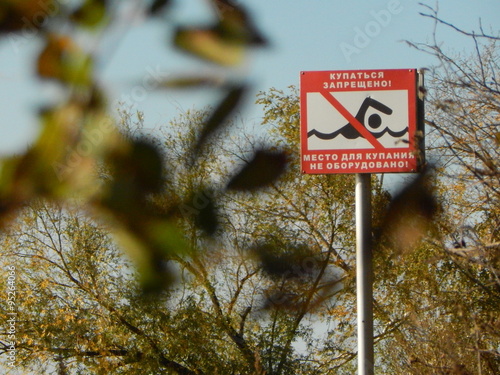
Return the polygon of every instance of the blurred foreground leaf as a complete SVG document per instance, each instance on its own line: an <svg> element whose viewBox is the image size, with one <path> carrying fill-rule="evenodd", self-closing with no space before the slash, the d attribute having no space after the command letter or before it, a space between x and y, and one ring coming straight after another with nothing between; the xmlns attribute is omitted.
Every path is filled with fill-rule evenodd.
<svg viewBox="0 0 500 375"><path fill-rule="evenodd" d="M261 46L266 44L266 40L264 38L254 25L251 18L246 10L239 4L225 0L212 0L216 7L220 20L220 24L216 27L220 30L220 34L225 36L228 39L236 40L248 45L257 45Z"/></svg>
<svg viewBox="0 0 500 375"><path fill-rule="evenodd" d="M212 2L219 16L219 22L211 27L205 28L179 28L176 33L174 40L175 45L181 49L198 57L220 65L231 66L240 64L243 60L247 47L255 45L264 45L265 41L261 34L256 29L246 11L241 6L234 4L230 4L226 1L217 0Z"/></svg>
<svg viewBox="0 0 500 375"><path fill-rule="evenodd" d="M424 236L431 227L438 210L438 204L431 186L429 173L426 172L421 174L402 189L399 193L395 195L390 204L382 225L383 236L389 240L391 245L397 253L404 252L413 249L419 240Z"/></svg>
<svg viewBox="0 0 500 375"><path fill-rule="evenodd" d="M229 116L234 112L241 100L246 89L242 85L231 89L219 105L212 113L206 122L205 122L197 143L195 147L195 152L198 152L209 137L217 130L224 126Z"/></svg>
<svg viewBox="0 0 500 375"><path fill-rule="evenodd" d="M149 14L153 15L157 15L163 11L171 4L171 0L153 0L152 4L148 10Z"/></svg>
<svg viewBox="0 0 500 375"><path fill-rule="evenodd" d="M84 27L93 28L100 25L105 20L106 16L106 0L85 0L77 10L71 15L71 19L75 22Z"/></svg>
<svg viewBox="0 0 500 375"><path fill-rule="evenodd" d="M282 151L257 150L250 161L245 165L241 169L228 183L227 188L231 190L251 191L271 184L275 181L285 172L288 162L286 153Z"/></svg>
<svg viewBox="0 0 500 375"><path fill-rule="evenodd" d="M310 277L319 270L320 263L309 248L305 245L293 246L275 246L271 244L261 244L249 249L261 266L263 271L271 278L291 278Z"/></svg>
<svg viewBox="0 0 500 375"><path fill-rule="evenodd" d="M16 32L28 28L32 30L40 29L46 25L46 18L53 17L59 12L60 7L55 0L0 0L0 32Z"/></svg>
<svg viewBox="0 0 500 375"><path fill-rule="evenodd" d="M112 178L106 188L107 192L104 199L105 204L112 209L125 213L131 213L142 210L148 194L159 192L165 179L164 172L164 160L159 150L148 139L137 139L130 142L111 154L108 159L108 164L111 171Z"/></svg>
<svg viewBox="0 0 500 375"><path fill-rule="evenodd" d="M208 235L214 235L217 230L219 226L219 221L217 208L216 203L211 192L200 192L205 199L204 204L197 210L195 218L195 224Z"/></svg>
<svg viewBox="0 0 500 375"><path fill-rule="evenodd" d="M198 57L205 60L222 65L229 66L234 66L243 62L245 49L243 44L238 41L228 40L216 30L213 29L179 28L176 33L174 42L177 47Z"/></svg>
<svg viewBox="0 0 500 375"><path fill-rule="evenodd" d="M324 257L313 252L311 248L305 244L292 245L282 244L265 243L257 245L250 249L251 253L258 263L265 275L275 282L266 290L262 308L266 309L270 308L291 311L311 311L319 307L327 300L333 296L338 287L340 281L339 276L328 271L328 264L329 256Z"/></svg>
<svg viewBox="0 0 500 375"><path fill-rule="evenodd" d="M184 234L174 222L172 213L156 202L154 194L160 193L166 182L165 169L166 162L163 154L151 140L144 138L129 139L108 155L107 162L110 175L102 189L102 195L93 202L98 212L102 214L112 225L112 229L118 240L137 265L140 275L140 281L145 292L159 291L168 286L173 280L172 271L166 266L173 255L188 254L189 247L185 239Z"/></svg>
<svg viewBox="0 0 500 375"><path fill-rule="evenodd" d="M179 75L170 79L164 80L159 83L159 86L163 88L170 89L199 88L202 87L217 87L223 85L223 80L217 77L208 75L197 75L193 73L188 75Z"/></svg>
<svg viewBox="0 0 500 375"><path fill-rule="evenodd" d="M166 217L151 218L150 213L146 211L143 215L136 215L135 218L130 217L124 218L122 216L113 228L113 235L131 258L139 271L139 279L142 289L145 293L159 292L170 286L174 280L172 271L168 265L173 255L180 256L188 253L188 245L183 234L175 224Z"/></svg>
<svg viewBox="0 0 500 375"><path fill-rule="evenodd" d="M78 85L88 85L91 83L92 61L91 57L84 53L74 42L71 38L61 35L52 34L48 36L46 45L38 57L37 66L38 75L43 78L57 80L67 84Z"/></svg>

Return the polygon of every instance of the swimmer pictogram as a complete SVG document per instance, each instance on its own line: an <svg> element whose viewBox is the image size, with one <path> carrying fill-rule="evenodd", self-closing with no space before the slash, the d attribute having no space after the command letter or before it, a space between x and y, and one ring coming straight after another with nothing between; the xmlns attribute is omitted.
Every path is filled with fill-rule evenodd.
<svg viewBox="0 0 500 375"><path fill-rule="evenodd" d="M390 115L394 112L392 109L380 102L368 96L362 103L355 117L355 119L377 139L387 134L395 138L403 137L408 131L408 127L405 128L399 131L393 131L387 126L378 132L378 130L382 124L382 119L380 115L376 113L370 115L365 124L366 111L371 107L386 115ZM323 140L331 140L341 135L350 140L360 138L364 138L352 123L349 122L341 128L330 133L324 133L314 129L310 130L307 134L307 138L314 136Z"/></svg>

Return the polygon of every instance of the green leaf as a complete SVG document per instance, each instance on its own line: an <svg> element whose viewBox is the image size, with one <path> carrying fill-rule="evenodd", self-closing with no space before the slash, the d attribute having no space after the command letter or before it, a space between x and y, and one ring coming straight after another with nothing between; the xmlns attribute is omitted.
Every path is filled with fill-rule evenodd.
<svg viewBox="0 0 500 375"><path fill-rule="evenodd" d="M238 5L229 4L225 1L215 1L214 4L218 11L219 21L211 27L205 28L179 28L176 33L174 38L174 42L177 47L198 57L221 65L231 66L239 64L243 61L244 53L247 47L255 45L263 45L266 43L264 39L251 22L251 19L243 8Z"/></svg>
<svg viewBox="0 0 500 375"><path fill-rule="evenodd" d="M283 152L264 150L257 150L251 160L229 181L227 188L232 190L251 191L271 184L283 174L286 169L288 163L286 154Z"/></svg>
<svg viewBox="0 0 500 375"><path fill-rule="evenodd" d="M148 140L144 139L141 139L133 142L133 147L128 157L130 162L128 170L134 175L138 188L145 193L154 193L160 190L164 181L164 163L162 155L158 148Z"/></svg>
<svg viewBox="0 0 500 375"><path fill-rule="evenodd" d="M47 42L44 48L38 57L37 66L37 71L39 76L46 79L54 79L66 83L80 85L86 85L90 84L93 65L93 61L91 57L83 52L74 42L71 38L62 35L52 34L47 37Z"/></svg>
<svg viewBox="0 0 500 375"><path fill-rule="evenodd" d="M160 256L167 258L173 255L180 255L188 253L189 249L189 246L180 228L167 218L157 218L146 224L146 243L152 244L157 249Z"/></svg>
<svg viewBox="0 0 500 375"><path fill-rule="evenodd" d="M94 28L98 26L103 23L106 18L106 0L87 0L71 15L71 19L75 22L84 27L90 28Z"/></svg>

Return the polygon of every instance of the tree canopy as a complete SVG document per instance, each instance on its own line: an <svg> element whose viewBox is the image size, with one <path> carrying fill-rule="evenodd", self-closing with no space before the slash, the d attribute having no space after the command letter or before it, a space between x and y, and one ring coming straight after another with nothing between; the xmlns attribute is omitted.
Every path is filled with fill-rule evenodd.
<svg viewBox="0 0 500 375"><path fill-rule="evenodd" d="M115 2L96 0L66 3L24 0L0 2L0 32L5 37L25 38L27 19L32 35L44 44L35 64L38 80L57 82L65 91L64 100L40 111L41 135L25 153L3 159L0 172L1 265L10 275L0 279L0 287L16 298L2 300L1 321L8 321L15 310L15 332L5 327L0 342L0 354L7 357L15 346L15 366L25 372L68 374L353 374L355 361L354 180L352 175L301 175L298 151L299 106L297 88L271 89L258 95L256 103L263 107L264 139L242 129L232 117L246 92L245 82L223 82L196 74L159 81L157 88L213 86L220 88L223 98L214 108L189 111L163 127L152 138L141 131L142 118L135 119L125 111L117 122L106 102L105 88L95 77L97 56L80 44L80 35L95 39L116 21ZM375 273L375 333L377 368L383 374L497 374L500 370L500 309L499 103L498 36L484 32L468 33L440 19L433 8L426 8L437 26L452 27L473 43L473 55L448 54L438 42L410 45L436 57L440 63L426 72L428 169L410 180L399 192L387 192L383 176L372 176L373 229ZM218 17L212 26L179 27L172 42L175 47L207 61L225 66L241 63L246 50L266 43L243 7L227 1L211 1ZM170 1L150 1L139 5L148 17L167 17Z"/></svg>

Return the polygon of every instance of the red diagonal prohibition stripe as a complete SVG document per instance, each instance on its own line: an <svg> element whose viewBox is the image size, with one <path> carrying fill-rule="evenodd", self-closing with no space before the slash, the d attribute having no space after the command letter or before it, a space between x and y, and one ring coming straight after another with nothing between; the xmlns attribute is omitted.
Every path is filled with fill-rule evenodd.
<svg viewBox="0 0 500 375"><path fill-rule="evenodd" d="M354 126L356 130L378 150L385 150L384 146L375 138L371 132L367 129L332 95L326 90L319 91L323 96L350 124Z"/></svg>

